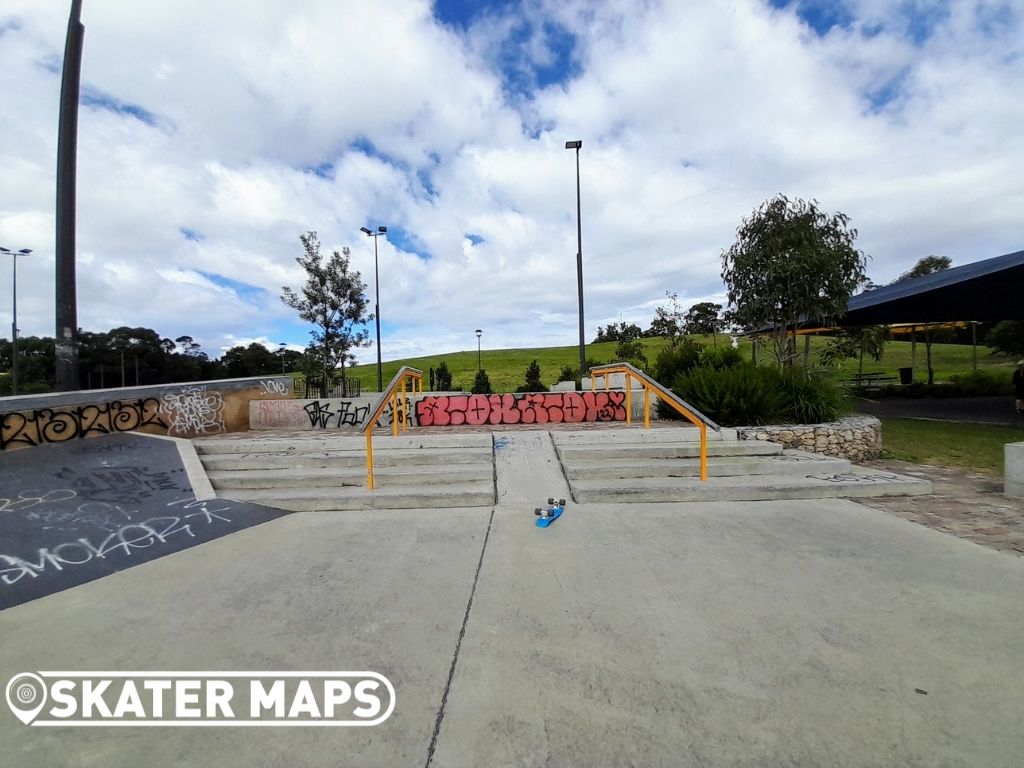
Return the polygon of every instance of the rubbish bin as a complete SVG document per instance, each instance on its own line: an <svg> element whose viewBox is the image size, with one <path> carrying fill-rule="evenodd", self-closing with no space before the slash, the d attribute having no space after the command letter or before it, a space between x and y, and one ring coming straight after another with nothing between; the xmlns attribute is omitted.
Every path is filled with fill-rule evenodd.
<svg viewBox="0 0 1024 768"><path fill-rule="evenodd" d="M913 367L900 367L898 371L901 385L908 385L913 383Z"/></svg>

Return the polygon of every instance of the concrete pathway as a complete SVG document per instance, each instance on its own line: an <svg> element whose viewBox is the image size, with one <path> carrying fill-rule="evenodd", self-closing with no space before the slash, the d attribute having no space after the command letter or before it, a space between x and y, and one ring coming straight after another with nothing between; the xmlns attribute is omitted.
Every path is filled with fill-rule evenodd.
<svg viewBox="0 0 1024 768"><path fill-rule="evenodd" d="M0 684L18 672L49 669L374 670L389 677L398 694L391 719L376 728L40 729L0 713L3 764L19 766L340 766L681 766L1018 766L1024 750L1024 687L1017 683L1024 661L1024 561L844 500L574 505L548 530L534 527L533 506L555 491L542 444L528 446L517 439L505 443L510 480L498 508L296 513L0 613Z"/></svg>

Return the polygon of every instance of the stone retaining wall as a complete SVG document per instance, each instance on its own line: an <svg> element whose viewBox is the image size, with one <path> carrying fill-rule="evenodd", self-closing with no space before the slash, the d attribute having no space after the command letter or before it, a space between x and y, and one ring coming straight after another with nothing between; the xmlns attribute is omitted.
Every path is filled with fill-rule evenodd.
<svg viewBox="0 0 1024 768"><path fill-rule="evenodd" d="M882 447L881 423L877 418L870 416L852 416L833 422L818 424L756 426L737 427L738 438L742 440L763 440L781 443L785 448L795 448L830 456L846 458L854 462L876 458L880 455Z"/></svg>

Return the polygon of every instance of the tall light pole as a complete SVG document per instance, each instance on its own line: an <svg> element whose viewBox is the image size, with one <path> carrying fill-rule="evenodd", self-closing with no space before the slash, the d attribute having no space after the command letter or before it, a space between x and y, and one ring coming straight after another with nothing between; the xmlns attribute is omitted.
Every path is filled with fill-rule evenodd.
<svg viewBox="0 0 1024 768"><path fill-rule="evenodd" d="M12 395L17 395L18 373L18 358L17 339L18 335L17 320L17 259L18 255L27 255L33 252L31 249L24 248L19 250L12 250L5 247L0 247L0 252L12 255L13 259L13 278L12 283L13 287L12 306L12 364L11 368L12 380Z"/></svg>
<svg viewBox="0 0 1024 768"><path fill-rule="evenodd" d="M84 27L80 21L82 0L72 0L67 31L61 83L57 149L55 274L56 331L55 336L55 381L57 391L74 391L80 388L78 365L76 258L76 182L78 112Z"/></svg>
<svg viewBox="0 0 1024 768"><path fill-rule="evenodd" d="M483 333L481 329L477 329L475 332L478 342L478 371L482 370L481 357L481 337Z"/></svg>
<svg viewBox="0 0 1024 768"><path fill-rule="evenodd" d="M375 271L375 287L376 299L375 308L377 359L377 391L382 393L382 370L380 316L379 287L379 276L378 259L377 238L387 233L387 226L379 226L377 232L372 231L366 227L361 227L360 230L369 237L373 237L374 245Z"/></svg>
<svg viewBox="0 0 1024 768"><path fill-rule="evenodd" d="M279 349L278 351L281 359L282 373L283 376L285 373L285 359L286 343L279 343Z"/></svg>
<svg viewBox="0 0 1024 768"><path fill-rule="evenodd" d="M580 378L584 377L585 359L584 314L583 285L582 256L582 244L579 157L579 152L582 146L582 140L566 141L565 148L576 150L577 224L578 244L577 259L578 296L579 314L579 344Z"/></svg>

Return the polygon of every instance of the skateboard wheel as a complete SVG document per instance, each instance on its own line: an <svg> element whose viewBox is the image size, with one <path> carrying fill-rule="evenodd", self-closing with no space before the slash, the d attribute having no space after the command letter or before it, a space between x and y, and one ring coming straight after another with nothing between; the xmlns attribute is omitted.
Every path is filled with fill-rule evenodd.
<svg viewBox="0 0 1024 768"><path fill-rule="evenodd" d="M547 502L549 505L553 505L555 503L555 499L553 497L549 497L547 501Z"/></svg>
<svg viewBox="0 0 1024 768"><path fill-rule="evenodd" d="M540 508L536 508L535 511L535 515L539 516L542 514L542 510Z"/></svg>
<svg viewBox="0 0 1024 768"><path fill-rule="evenodd" d="M560 506L564 507L566 504L566 500L564 499L560 499L559 502L559 506Z"/></svg>

